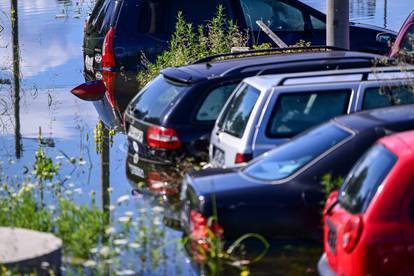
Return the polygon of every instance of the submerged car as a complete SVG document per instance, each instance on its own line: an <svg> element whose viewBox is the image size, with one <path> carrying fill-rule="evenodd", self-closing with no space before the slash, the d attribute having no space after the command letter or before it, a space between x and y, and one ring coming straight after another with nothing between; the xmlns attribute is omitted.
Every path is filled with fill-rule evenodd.
<svg viewBox="0 0 414 276"><path fill-rule="evenodd" d="M414 187L413 183L414 175L414 132L410 131L383 138L361 158L346 178L340 191L333 192L326 203L324 213L324 244L325 252L318 264L319 273L324 276L339 275L357 276L372 275L414 275L413 253L414 237Z"/></svg>
<svg viewBox="0 0 414 276"><path fill-rule="evenodd" d="M244 78L258 75L321 70L371 67L384 57L372 54L338 50L326 47L275 49L218 55L206 58L192 65L166 69L143 89L131 102L125 113L125 129L130 141L130 147L134 148L142 160L160 163L173 163L189 155L205 162L208 158L208 149L211 134L214 124L224 105L234 90Z"/></svg>
<svg viewBox="0 0 414 276"><path fill-rule="evenodd" d="M213 167L229 167L240 166L298 134L303 131L339 115L388 106L408 104L414 104L414 90L412 84L414 77L414 67L408 66L403 68L399 67L377 68L371 67L359 69L305 72L301 73L270 75L247 78L243 82L231 96L217 120L211 135L210 156L210 162Z"/></svg>
<svg viewBox="0 0 414 276"><path fill-rule="evenodd" d="M83 48L84 52L85 70L90 77L101 76L103 67L110 71L122 70L134 72L142 68L141 59L143 53L151 61L155 61L157 55L165 49L175 28L178 11L182 11L186 19L195 26L206 23L213 18L219 5L223 6L227 17L237 23L241 30L249 29L251 39L250 44L258 44L272 42L262 31L255 22L260 19L288 45L293 45L302 40L309 42L313 45L326 45L326 15L297 0L223 0L203 1L181 0L172 1L166 0L99 0L95 6L90 17L85 26ZM354 50L385 54L389 52L387 43L378 42L375 37L380 33L384 32L395 38L396 33L392 31L373 26L351 23L350 28L351 49Z"/></svg>
<svg viewBox="0 0 414 276"><path fill-rule="evenodd" d="M301 135L252 161L245 168L222 169L211 169L188 174L183 183L181 198L184 204L181 217L183 228L190 235L200 221L206 221L216 213L219 225L224 231L224 238L233 239L247 233L258 233L270 238L290 237L295 238L321 238L321 212L324 195L322 181L323 176L330 173L333 179L347 174L354 164L377 139L391 133L414 129L414 104L366 111L336 118Z"/></svg>

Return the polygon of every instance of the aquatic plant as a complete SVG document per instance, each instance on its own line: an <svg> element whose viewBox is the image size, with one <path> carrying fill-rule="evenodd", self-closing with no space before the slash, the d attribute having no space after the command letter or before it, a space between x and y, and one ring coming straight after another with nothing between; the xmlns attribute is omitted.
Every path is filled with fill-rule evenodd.
<svg viewBox="0 0 414 276"><path fill-rule="evenodd" d="M224 8L221 4L217 9L216 15L210 22L205 25L195 26L191 23L186 22L185 18L182 12L178 12L176 26L167 50L160 54L157 58L155 63L150 63L143 53L142 55L141 62L144 68L138 74L137 78L141 87L145 86L151 80L163 69L169 67L187 65L207 56L222 53L230 52L233 47L246 47L249 39L248 34L240 30L236 24L231 20L227 19Z"/></svg>
<svg viewBox="0 0 414 276"><path fill-rule="evenodd" d="M323 186L323 190L325 195L325 198L327 198L331 192L332 192L339 189L342 186L344 179L343 177L339 177L335 178L332 176L333 175L329 173L322 176L321 182Z"/></svg>

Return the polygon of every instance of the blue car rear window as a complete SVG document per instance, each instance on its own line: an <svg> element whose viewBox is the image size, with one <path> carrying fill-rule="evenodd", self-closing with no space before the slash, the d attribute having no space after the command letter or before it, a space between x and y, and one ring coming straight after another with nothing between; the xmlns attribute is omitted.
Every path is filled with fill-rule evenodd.
<svg viewBox="0 0 414 276"><path fill-rule="evenodd" d="M353 134L339 127L333 123L327 123L319 127L313 129L261 156L246 167L242 172L246 175L258 179L268 181L275 181L284 179L290 176L308 164L352 135Z"/></svg>
<svg viewBox="0 0 414 276"><path fill-rule="evenodd" d="M364 213L378 190L378 189L397 161L397 157L382 145L376 145L363 156L357 163L348 175L344 182L344 183L340 192L339 201L342 208L353 214Z"/></svg>
<svg viewBox="0 0 414 276"><path fill-rule="evenodd" d="M167 109L178 97L182 93L187 90L189 86L176 83L170 81L165 78L161 75L160 75L146 86L133 100L131 104L134 112L134 115L137 119L152 123L159 124L162 116Z"/></svg>

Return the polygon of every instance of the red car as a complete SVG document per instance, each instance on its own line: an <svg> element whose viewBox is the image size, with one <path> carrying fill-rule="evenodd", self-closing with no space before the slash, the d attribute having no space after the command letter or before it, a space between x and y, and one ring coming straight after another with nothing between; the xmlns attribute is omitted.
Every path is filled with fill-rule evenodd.
<svg viewBox="0 0 414 276"><path fill-rule="evenodd" d="M325 253L321 258L318 265L318 270L321 275L345 275L349 276L358 275L414 275L414 130L382 138L360 159L348 175L340 191L332 193L327 200L324 210L324 247Z"/></svg>
<svg viewBox="0 0 414 276"><path fill-rule="evenodd" d="M392 57L396 57L400 51L404 51L406 53L410 54L414 54L414 12L412 12L403 25L400 31L393 47L392 48L390 55ZM388 34L384 33L384 37L382 39L387 39L387 35ZM379 33L379 37L383 36ZM381 40L381 39L380 37L379 40Z"/></svg>

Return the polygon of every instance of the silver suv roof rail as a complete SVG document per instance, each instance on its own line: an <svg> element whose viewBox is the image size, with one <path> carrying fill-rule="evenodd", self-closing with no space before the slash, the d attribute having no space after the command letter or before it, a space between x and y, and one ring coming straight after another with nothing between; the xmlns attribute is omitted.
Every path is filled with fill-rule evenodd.
<svg viewBox="0 0 414 276"><path fill-rule="evenodd" d="M314 75L300 76L290 76L284 77L278 82L277 86L290 85L285 83L289 81L300 80L304 80L303 84L332 82L332 77L336 77L340 76L349 77L345 80L337 80L340 81L362 81L377 80L376 76L380 76L385 79L386 75L390 75L393 79L398 80L402 80L410 78L414 79L414 68L407 69L403 72L398 68L378 72L370 71L343 72L339 71L328 75L324 73L320 72ZM320 79L318 80L326 79L326 81L309 81L313 79L315 80ZM357 78L349 78L354 75ZM409 72L411 76L407 75ZM308 82L304 81L308 79ZM295 84L294 82L289 84Z"/></svg>

